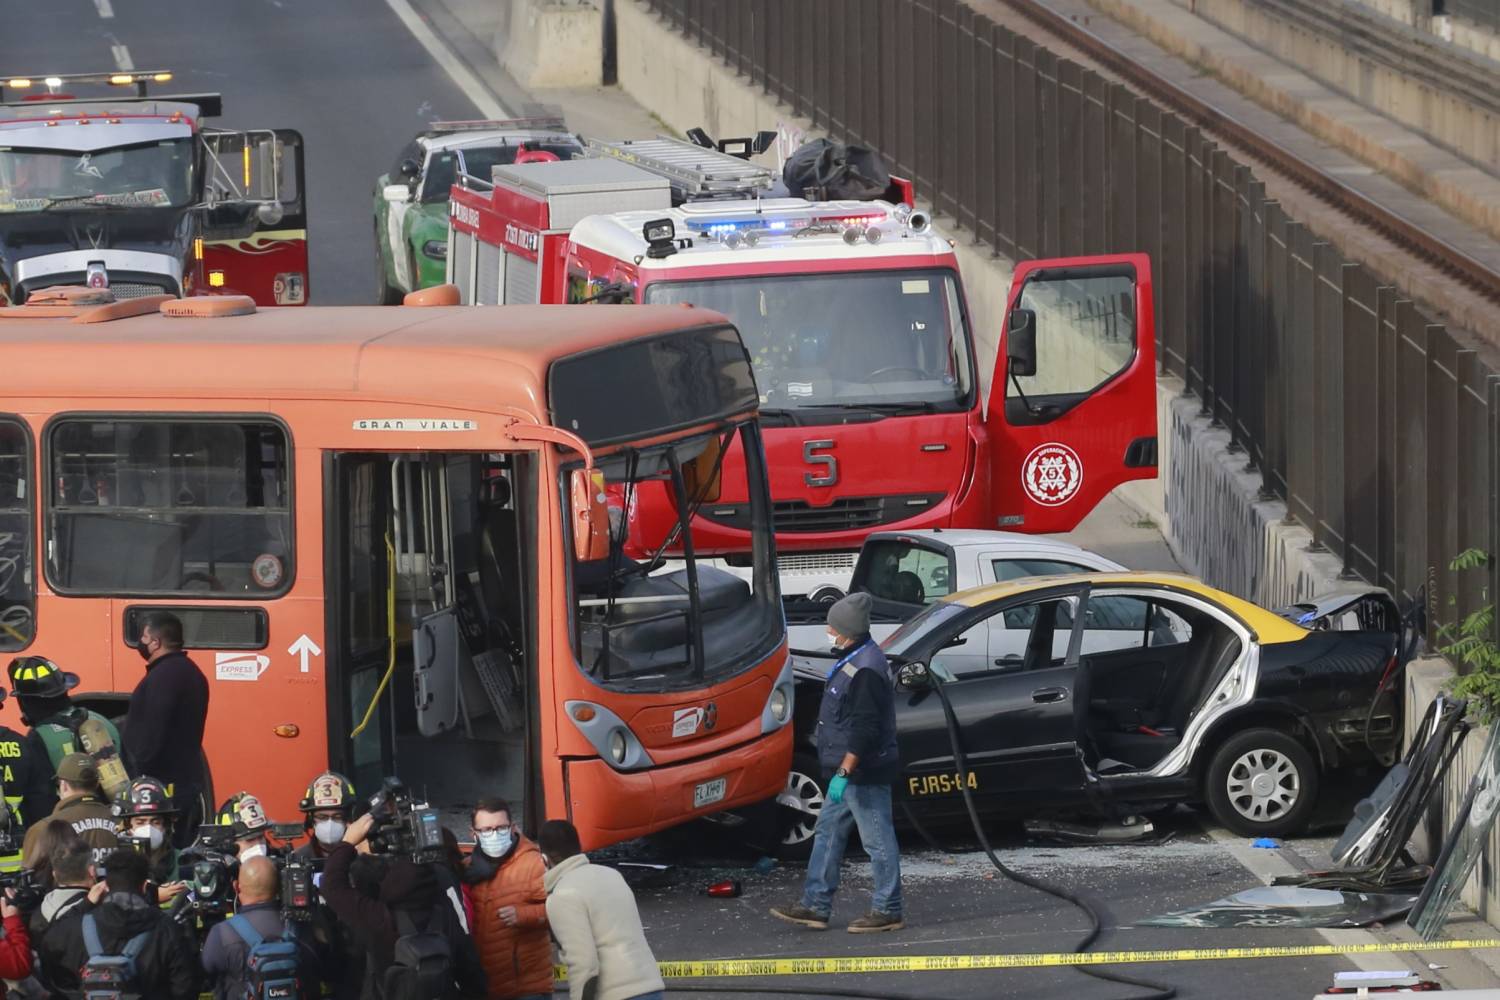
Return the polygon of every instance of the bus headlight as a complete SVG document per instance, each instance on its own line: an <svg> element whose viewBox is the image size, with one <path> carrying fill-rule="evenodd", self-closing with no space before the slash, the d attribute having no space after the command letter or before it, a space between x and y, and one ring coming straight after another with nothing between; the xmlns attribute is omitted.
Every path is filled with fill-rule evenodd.
<svg viewBox="0 0 1500 1000"><path fill-rule="evenodd" d="M581 700L569 700L564 703L565 713L574 726L587 740L602 760L617 771L633 771L656 766L653 758L623 719L613 711L599 703Z"/></svg>
<svg viewBox="0 0 1500 1000"><path fill-rule="evenodd" d="M790 720L794 709L795 690L791 656L787 656L763 707L761 718L761 735L773 733L785 727Z"/></svg>
<svg viewBox="0 0 1500 1000"><path fill-rule="evenodd" d="M777 687L772 693L770 701L770 710L776 721L780 723L785 723L790 713L791 701L783 687Z"/></svg>

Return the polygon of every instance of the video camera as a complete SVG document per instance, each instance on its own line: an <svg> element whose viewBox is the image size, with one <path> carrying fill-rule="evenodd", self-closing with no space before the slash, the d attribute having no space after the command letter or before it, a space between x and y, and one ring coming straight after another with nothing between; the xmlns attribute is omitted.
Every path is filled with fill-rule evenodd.
<svg viewBox="0 0 1500 1000"><path fill-rule="evenodd" d="M0 891L14 890L13 904L23 912L30 913L39 907L47 890L39 881L35 869L23 868L16 871L0 873Z"/></svg>
<svg viewBox="0 0 1500 1000"><path fill-rule="evenodd" d="M418 864L433 863L444 857L444 845L438 813L425 802L417 802L406 787L396 778L386 778L381 790L369 799L369 813L375 822L368 840L372 851L377 854L403 856Z"/></svg>

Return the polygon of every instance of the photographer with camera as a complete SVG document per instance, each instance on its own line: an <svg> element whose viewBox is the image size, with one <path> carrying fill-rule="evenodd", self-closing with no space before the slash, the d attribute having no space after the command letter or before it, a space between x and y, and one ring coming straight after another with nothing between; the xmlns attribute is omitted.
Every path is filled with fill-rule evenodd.
<svg viewBox="0 0 1500 1000"><path fill-rule="evenodd" d="M52 851L50 862L56 887L47 893L33 922L32 931L37 943L38 976L45 988L58 995L75 995L80 987L78 967L64 960L65 942L76 938L80 932L74 925L80 922L83 915L99 903L107 890L107 884L98 881L92 848L80 839L62 843Z"/></svg>
<svg viewBox="0 0 1500 1000"><path fill-rule="evenodd" d="M326 770L311 781L299 805L304 815L304 829L310 840L293 851L291 860L312 866L314 871L321 872L329 854L342 840L357 803L353 784L342 774ZM314 942L323 960L326 992L334 1000L357 1000L361 995L364 953L353 934L341 925L325 902L319 901L309 927ZM359 884L358 873L351 872L355 885ZM360 855L366 861L374 861L369 855ZM373 895L378 897L378 878Z"/></svg>
<svg viewBox="0 0 1500 1000"><path fill-rule="evenodd" d="M195 942L146 897L148 866L145 856L132 848L118 848L105 858L107 892L99 904L81 915L81 920L58 922L48 935L49 951L61 966L79 970L83 992L134 994L156 1000L196 1000L200 977Z"/></svg>
<svg viewBox="0 0 1500 1000"><path fill-rule="evenodd" d="M23 980L32 974L33 958L29 934L24 920L13 899L13 891L8 889L0 898L0 926L4 926L0 938L0 980ZM0 981L0 999L8 995L4 983Z"/></svg>
<svg viewBox="0 0 1500 1000"><path fill-rule="evenodd" d="M95 860L100 860L119 845L118 826L112 808L105 800L98 769L88 754L75 752L64 757L57 771L58 804L47 819L67 822L95 851ZM23 843L23 857L31 857L33 846L43 827L39 822L29 829Z"/></svg>
<svg viewBox="0 0 1500 1000"><path fill-rule="evenodd" d="M270 1000L271 996L285 1000L309 1000L316 995L319 980L318 959L310 941L304 939L295 922L284 919L277 899L280 879L275 863L266 857L253 857L243 863L234 884L238 901L235 914L209 931L202 955L203 969L213 978L215 1000Z"/></svg>
<svg viewBox="0 0 1500 1000"><path fill-rule="evenodd" d="M340 844L328 855L321 887L329 907L365 948L365 1000L433 1000L484 995L485 974L464 923L462 904L437 870L442 840L435 812L413 803L400 784L389 778L384 789L370 800L370 811L349 825ZM384 870L377 899L359 891L352 882L350 871L356 857L356 848L368 840L375 853L396 855Z"/></svg>
<svg viewBox="0 0 1500 1000"><path fill-rule="evenodd" d="M163 784L154 778L143 776L131 781L122 795L112 804L111 813L119 823L121 841L141 852L147 861L149 882L155 887L155 897L159 903L169 903L186 890L181 854L172 844L173 825L178 815L178 810Z"/></svg>

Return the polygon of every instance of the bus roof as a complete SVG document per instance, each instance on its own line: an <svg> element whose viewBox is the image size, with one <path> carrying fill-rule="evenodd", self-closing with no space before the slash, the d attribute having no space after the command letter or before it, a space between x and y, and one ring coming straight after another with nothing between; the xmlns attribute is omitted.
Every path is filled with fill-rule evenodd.
<svg viewBox="0 0 1500 1000"><path fill-rule="evenodd" d="M90 398L294 398L381 399L441 403L487 411L514 406L548 423L545 389L548 367L559 358L655 334L729 323L720 313L684 306L579 307L549 305L477 307L349 307L267 308L248 316L170 318L155 314L82 325L63 319L0 317L0 354L6 358L6 395L13 409L20 398L60 398L81 402Z"/></svg>

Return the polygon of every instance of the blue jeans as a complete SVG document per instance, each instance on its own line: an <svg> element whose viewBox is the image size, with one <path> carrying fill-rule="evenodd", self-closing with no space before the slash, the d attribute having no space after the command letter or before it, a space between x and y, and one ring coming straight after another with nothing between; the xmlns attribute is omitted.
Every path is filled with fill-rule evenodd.
<svg viewBox="0 0 1500 1000"><path fill-rule="evenodd" d="M871 910L896 917L902 916L899 851L893 826L891 785L848 784L840 804L825 800L815 826L814 840L801 904L824 918L831 913L834 895L839 887L841 866L851 829L857 825L865 850L870 854L874 883Z"/></svg>

